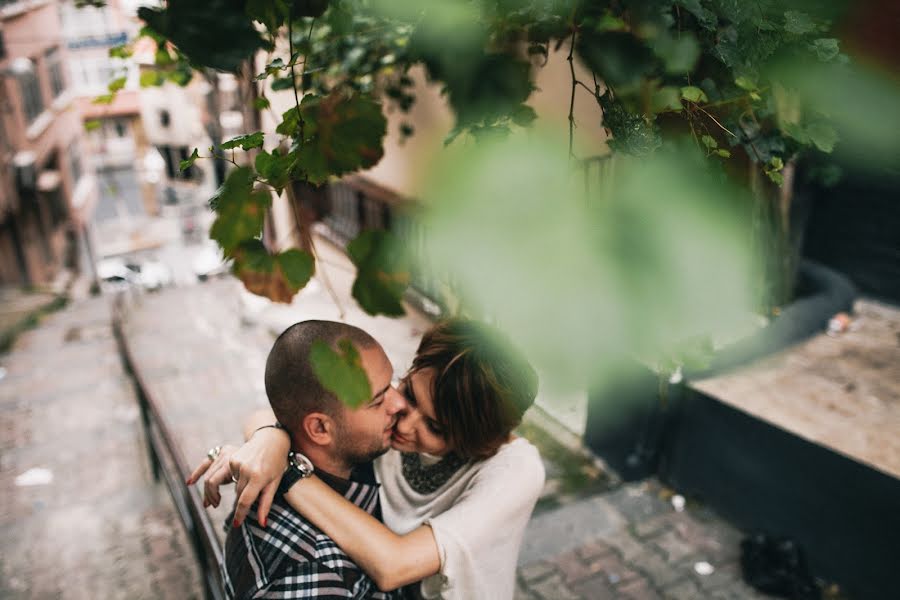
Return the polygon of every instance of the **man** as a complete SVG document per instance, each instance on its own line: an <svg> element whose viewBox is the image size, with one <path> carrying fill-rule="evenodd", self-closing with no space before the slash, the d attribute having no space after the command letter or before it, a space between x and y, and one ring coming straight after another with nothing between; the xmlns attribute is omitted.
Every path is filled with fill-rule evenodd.
<svg viewBox="0 0 900 600"><path fill-rule="evenodd" d="M288 328L277 339L267 359L265 375L266 393L279 425L290 434L293 451L308 457L318 477L359 507L378 517L378 487L371 472L370 462L390 448L392 430L398 414L405 406L405 399L391 384L392 368L384 350L371 336L356 327L330 321L304 321ZM256 510L238 527L230 527L226 539L226 588L237 599L314 597L319 598L387 598L333 541L292 509L283 499L282 493L276 493L267 522L259 523ZM336 350L339 343L348 340L356 347L373 392L370 402L354 410L347 409L333 394L322 387L312 368L309 358L313 343L320 340ZM305 464L292 464L280 485L285 490L303 474ZM354 472L360 466L368 467L368 473Z"/></svg>

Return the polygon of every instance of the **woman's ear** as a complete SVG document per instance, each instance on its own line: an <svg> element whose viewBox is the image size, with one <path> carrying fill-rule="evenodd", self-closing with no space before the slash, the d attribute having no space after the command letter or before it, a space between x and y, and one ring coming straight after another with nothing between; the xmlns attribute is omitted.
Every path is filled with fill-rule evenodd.
<svg viewBox="0 0 900 600"><path fill-rule="evenodd" d="M318 445L325 446L329 445L333 442L336 431L336 424L333 418L325 413L317 412L306 414L302 421L302 428L305 434L310 441Z"/></svg>

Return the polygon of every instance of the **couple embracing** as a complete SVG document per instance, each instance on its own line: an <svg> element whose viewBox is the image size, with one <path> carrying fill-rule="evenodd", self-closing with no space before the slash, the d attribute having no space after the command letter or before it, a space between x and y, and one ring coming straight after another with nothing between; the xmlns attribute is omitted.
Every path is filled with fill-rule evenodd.
<svg viewBox="0 0 900 600"><path fill-rule="evenodd" d="M537 449L512 433L537 393L537 376L529 364L499 331L483 323L455 318L436 325L424 335L408 374L394 386L392 367L382 347L368 333L350 325L326 321L305 321L291 326L277 338L266 362L265 387L272 410L253 414L244 428L248 440L240 449L216 447L188 480L191 484L205 473L204 501L218 506L220 484L236 482L238 499L226 541L226 586L234 598L340 598L513 599L516 560L524 531L544 483L544 470ZM308 359L313 342L322 341L335 349L345 339L357 347L374 396L368 403L351 410L320 385Z"/></svg>

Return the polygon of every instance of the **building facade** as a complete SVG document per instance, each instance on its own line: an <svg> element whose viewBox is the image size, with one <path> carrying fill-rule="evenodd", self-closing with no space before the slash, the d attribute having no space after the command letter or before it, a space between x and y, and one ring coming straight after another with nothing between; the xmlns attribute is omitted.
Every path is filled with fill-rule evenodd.
<svg viewBox="0 0 900 600"><path fill-rule="evenodd" d="M83 138L83 130L65 67L68 52L62 33L58 3L50 0L0 0L0 284L37 285L49 283L65 268L78 269L79 245L84 241L84 228L96 199L96 183L88 167L89 154Z"/></svg>

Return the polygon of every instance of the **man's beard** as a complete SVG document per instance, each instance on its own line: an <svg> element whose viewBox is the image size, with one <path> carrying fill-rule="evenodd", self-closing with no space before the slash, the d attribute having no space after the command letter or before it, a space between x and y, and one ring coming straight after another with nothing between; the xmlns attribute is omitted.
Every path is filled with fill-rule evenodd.
<svg viewBox="0 0 900 600"><path fill-rule="evenodd" d="M370 462L387 452L390 448L390 444L383 446L383 438L364 440L355 440L346 426L344 422L339 422L337 433L337 449L343 461L351 467ZM367 441L372 442L369 444L363 443Z"/></svg>

